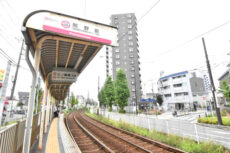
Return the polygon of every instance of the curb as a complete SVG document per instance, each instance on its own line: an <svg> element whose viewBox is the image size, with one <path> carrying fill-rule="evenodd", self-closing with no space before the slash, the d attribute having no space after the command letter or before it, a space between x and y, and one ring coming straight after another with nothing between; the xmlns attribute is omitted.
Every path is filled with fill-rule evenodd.
<svg viewBox="0 0 230 153"><path fill-rule="evenodd" d="M196 122L197 125L209 127L214 128L222 129L226 130L230 130L230 126L217 125L211 124L197 123Z"/></svg>

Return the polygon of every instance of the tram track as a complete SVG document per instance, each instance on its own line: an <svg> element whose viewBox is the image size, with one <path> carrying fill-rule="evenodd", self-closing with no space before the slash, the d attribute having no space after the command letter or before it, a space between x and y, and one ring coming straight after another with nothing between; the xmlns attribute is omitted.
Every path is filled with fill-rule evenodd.
<svg viewBox="0 0 230 153"><path fill-rule="evenodd" d="M82 112L78 111L71 114L74 116L75 122L77 122L83 126L88 130L88 132L95 136L100 142L112 150L109 151L116 152L128 152L133 153L138 152L145 152L150 153L154 152L161 153L184 153L184 151L175 148L167 145L139 135L117 128L94 119L87 116Z"/></svg>

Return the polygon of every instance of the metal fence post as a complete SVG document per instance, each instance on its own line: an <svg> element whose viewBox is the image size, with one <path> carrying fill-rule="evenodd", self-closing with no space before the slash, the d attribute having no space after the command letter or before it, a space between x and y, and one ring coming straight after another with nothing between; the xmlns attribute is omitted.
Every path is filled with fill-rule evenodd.
<svg viewBox="0 0 230 153"><path fill-rule="evenodd" d="M169 125L167 119L166 121L167 130L168 136L169 134Z"/></svg>
<svg viewBox="0 0 230 153"><path fill-rule="evenodd" d="M197 125L195 123L194 125L196 136L196 138L199 145L199 138L197 129Z"/></svg>
<svg viewBox="0 0 230 153"><path fill-rule="evenodd" d="M18 131L19 127L18 129L19 125L19 120L16 125L15 134L14 140L14 144L13 153L16 153L17 152L17 148L18 136Z"/></svg>

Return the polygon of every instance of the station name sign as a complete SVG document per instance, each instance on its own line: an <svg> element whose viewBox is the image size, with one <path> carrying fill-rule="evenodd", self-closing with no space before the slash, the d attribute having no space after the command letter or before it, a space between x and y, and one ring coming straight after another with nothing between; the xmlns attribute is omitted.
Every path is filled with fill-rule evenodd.
<svg viewBox="0 0 230 153"><path fill-rule="evenodd" d="M56 82L60 82L71 83L75 82L77 78L77 72L63 71L58 70L54 70L53 72L52 70L52 81Z"/></svg>
<svg viewBox="0 0 230 153"><path fill-rule="evenodd" d="M67 16L53 13L49 12L42 12L35 14L30 17L30 18L27 22L26 26L35 29L39 30L52 32L56 34L59 34L64 35L69 37L78 38L83 40L87 40L107 45L116 46L118 46L117 41L117 28L107 25L87 20Z"/></svg>

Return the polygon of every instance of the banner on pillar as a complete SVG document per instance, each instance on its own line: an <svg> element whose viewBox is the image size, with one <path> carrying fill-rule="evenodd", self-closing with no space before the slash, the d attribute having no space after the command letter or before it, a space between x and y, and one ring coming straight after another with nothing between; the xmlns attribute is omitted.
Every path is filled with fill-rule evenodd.
<svg viewBox="0 0 230 153"><path fill-rule="evenodd" d="M5 71L0 69L0 82L3 81L4 77Z"/></svg>

